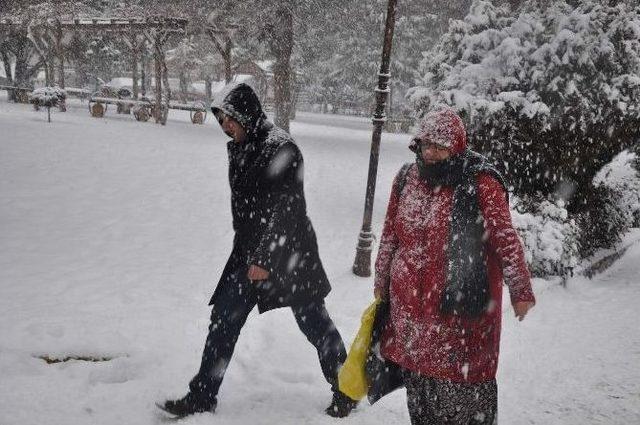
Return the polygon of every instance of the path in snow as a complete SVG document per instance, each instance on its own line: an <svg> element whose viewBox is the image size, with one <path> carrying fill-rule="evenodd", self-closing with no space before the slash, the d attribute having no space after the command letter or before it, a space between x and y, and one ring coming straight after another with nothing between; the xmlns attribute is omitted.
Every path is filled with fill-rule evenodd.
<svg viewBox="0 0 640 425"><path fill-rule="evenodd" d="M182 393L196 368L207 327L208 310L206 303L232 244L224 137L211 121L202 127L189 124L187 114L174 114L166 128L109 112L106 119L90 119L85 106L72 103L69 113L54 113L49 125L44 114L0 99L0 378L0 425L162 423L152 403ZM544 281L534 282L539 304L522 324L505 314L500 373L500 418L502 424L640 424L640 337L634 312L640 301L639 271L640 246L636 243L615 266L594 280L572 279L565 289ZM398 391L372 407L364 404L348 420L336 421L321 413L331 397L317 364L314 351L298 330L289 310L278 310L259 317L254 311L244 329L221 391L217 415L199 415L182 422L192 424L334 424L408 423L403 391ZM334 288L326 303L347 343L352 341L361 312L371 299L371 279L356 278L349 272L362 215L370 136L369 131L328 126L340 121L313 117L314 123L294 122L291 129L305 156L306 189L310 215L318 234L321 254ZM405 135L384 135L374 217L378 234L393 176L402 163L411 159ZM86 354L115 356L113 361L101 363L69 362L49 366L32 355Z"/></svg>

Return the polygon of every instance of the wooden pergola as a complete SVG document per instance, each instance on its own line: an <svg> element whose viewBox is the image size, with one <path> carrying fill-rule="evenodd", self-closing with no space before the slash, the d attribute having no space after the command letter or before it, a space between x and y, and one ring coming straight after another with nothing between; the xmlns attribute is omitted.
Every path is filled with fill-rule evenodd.
<svg viewBox="0 0 640 425"><path fill-rule="evenodd" d="M156 122L166 123L169 102L171 95L165 58L165 45L170 36L186 34L186 27L189 21L184 18L154 16L156 17L108 18L49 19L43 29L54 41L54 48L57 53L60 64L61 87L64 88L64 80L63 65L64 57L62 44L64 35L69 32L116 33L121 35L132 51L133 97L137 100L139 91L138 84L138 71L139 57L146 44L150 45L152 50L155 64L155 116ZM19 24L9 19L0 19L0 28ZM167 93L164 108L162 104L163 84Z"/></svg>

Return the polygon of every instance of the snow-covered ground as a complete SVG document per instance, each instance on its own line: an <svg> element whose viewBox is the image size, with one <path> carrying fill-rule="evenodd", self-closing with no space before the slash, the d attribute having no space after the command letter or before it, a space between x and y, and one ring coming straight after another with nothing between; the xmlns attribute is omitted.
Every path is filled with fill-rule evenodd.
<svg viewBox="0 0 640 425"><path fill-rule="evenodd" d="M85 105L71 103L68 113L53 113L50 125L43 112L33 112L29 106L8 104L2 95L0 105L0 425L152 424L165 422L153 402L182 395L198 364L208 322L207 302L230 249L232 238L224 136L211 120L201 127L188 123L188 114L173 114L166 128L109 112L104 120L90 118ZM534 282L538 304L524 322L518 323L506 308L499 375L501 424L640 424L640 335L636 310L640 302L640 233L637 229L628 237L629 251L611 268L591 281L580 278L569 280L567 289L541 279ZM312 348L298 330L289 310L277 310L258 317L254 311L243 331L221 390L216 415L202 414L181 421L186 424L370 424L409 423L403 391L397 391L372 407L364 403L348 419L336 420L322 414L331 397ZM339 121L313 117L313 123L292 123L292 131L305 156L309 214L317 229L321 254L334 288L326 302L347 344L352 341L362 309L371 301L372 280L354 277L350 271L362 214L371 132L328 126ZM412 158L406 147L408 135L384 135L374 216L378 235L392 179L400 164ZM48 365L38 355L115 357L110 361L97 363L74 361Z"/></svg>

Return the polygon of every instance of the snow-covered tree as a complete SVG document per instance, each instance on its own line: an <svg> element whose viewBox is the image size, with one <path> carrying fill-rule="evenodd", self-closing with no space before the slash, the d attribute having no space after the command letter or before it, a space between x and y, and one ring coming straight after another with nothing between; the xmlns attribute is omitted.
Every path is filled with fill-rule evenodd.
<svg viewBox="0 0 640 425"><path fill-rule="evenodd" d="M377 83L377 74L380 64L387 0L377 0L369 2L348 1L330 17L330 27L322 28L316 36L308 38L308 46L303 49L303 66L311 84L315 102L349 105L365 113L370 112L374 99L373 90ZM431 47L446 29L450 18L462 18L467 14L471 0L455 0L444 3L433 0L418 0L409 2L398 2L390 69L391 98L388 106L401 111L405 91L415 84L419 76L418 71L423 52Z"/></svg>
<svg viewBox="0 0 640 425"><path fill-rule="evenodd" d="M2 34L0 42L0 54L5 68L5 72L9 81L19 87L32 87L32 81L46 61L38 52L29 37L29 25L34 16L34 12L31 8L19 7L18 1L9 1L1 4L0 17L4 22L0 30ZM17 93L10 93L10 99L17 100Z"/></svg>
<svg viewBox="0 0 640 425"><path fill-rule="evenodd" d="M322 27L326 30L332 23L331 18L335 10L344 6L336 0L308 0L300 1L286 0L275 2L263 0L233 1L221 0L213 1L195 0L190 2L190 14L199 11L194 22L203 17L207 18L202 24L220 31L212 35L220 38L216 47L216 40L211 40L217 53L222 57L227 69L234 64L233 58L243 51L251 54L253 60L268 59L273 60L275 111L275 122L283 128L288 128L293 102L293 86L295 78L294 69L307 45L305 41L311 38L317 38ZM232 27L237 31L230 41L227 36L227 29ZM228 50L232 45L234 49L229 61Z"/></svg>
<svg viewBox="0 0 640 425"><path fill-rule="evenodd" d="M19 87L32 87L32 81L35 76L44 62L37 54L37 52L31 42L28 38L26 26L8 26L2 29L3 35L0 44L0 59L3 62L5 74L7 77L9 84ZM10 90L9 95L10 100L15 101L26 101L26 99L18 99L18 93Z"/></svg>
<svg viewBox="0 0 640 425"><path fill-rule="evenodd" d="M62 106L66 99L66 92L62 89L58 87L47 87L49 86L36 89L30 94L30 99L36 109L40 107L46 107L47 109L48 122L51 122L50 113L51 107Z"/></svg>
<svg viewBox="0 0 640 425"><path fill-rule="evenodd" d="M307 35L315 33L314 29L327 23L327 12L338 6L339 2L335 0L320 1L316 0L306 0L302 1L284 0L277 2L262 0L251 0L243 3L246 8L241 15L243 19L240 23L244 28L248 29L252 38L259 40L266 48L274 60L272 68L273 74L275 113L275 123L288 131L293 102L292 93L292 87L294 76L292 60L296 45Z"/></svg>
<svg viewBox="0 0 640 425"><path fill-rule="evenodd" d="M381 41L384 22L384 6L381 0L371 2L350 2L344 10L337 11L330 19L336 26L304 40L305 45L301 58L309 83L313 101L325 105L332 105L334 112L342 112L340 108L370 109L373 98L373 88L376 82L376 74L379 66Z"/></svg>
<svg viewBox="0 0 640 425"><path fill-rule="evenodd" d="M5 39L1 46L3 62L11 61L15 62L15 81L17 85L30 85L31 80L43 66L47 84L52 85L55 81L61 88L65 86L64 64L70 48L70 37L64 37L61 25L62 20L77 17L82 14L93 15L95 10L91 5L96 2L89 0L39 0L28 2L13 0L6 0L0 9L0 17L6 22L0 29L5 35Z"/></svg>
<svg viewBox="0 0 640 425"><path fill-rule="evenodd" d="M93 36L76 39L76 49L73 56L77 69L81 70L84 74L92 76L108 82L112 78L122 74L127 65L126 61L127 57L124 53L125 46L123 42L116 37L109 35L104 35L99 37Z"/></svg>
<svg viewBox="0 0 640 425"><path fill-rule="evenodd" d="M422 66L423 76L421 86L414 88L411 97L420 114L445 103L458 110L466 118L471 145L495 159L519 194L555 194L569 199L569 211L585 209L586 192L592 190L592 180L598 170L624 149L637 142L640 126L640 5L623 2L611 6L598 0L584 0L575 7L564 1L538 1L525 4L515 16L507 8L497 7L486 1L474 1L469 15L463 21L453 21L437 46L426 54Z"/></svg>
<svg viewBox="0 0 640 425"><path fill-rule="evenodd" d="M187 95L188 87L192 80L192 72L203 65L202 54L193 36L183 39L179 41L176 47L167 51L167 64L170 71L174 71L178 75L180 84L180 90L183 97Z"/></svg>

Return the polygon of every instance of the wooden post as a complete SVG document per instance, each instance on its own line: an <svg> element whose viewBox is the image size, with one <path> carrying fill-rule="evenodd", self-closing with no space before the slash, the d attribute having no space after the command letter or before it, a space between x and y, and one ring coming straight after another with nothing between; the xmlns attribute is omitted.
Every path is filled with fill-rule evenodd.
<svg viewBox="0 0 640 425"><path fill-rule="evenodd" d="M147 52L141 51L141 87L140 89L142 97L146 97L146 90L148 82L147 72L148 66L148 61L146 53Z"/></svg>
<svg viewBox="0 0 640 425"><path fill-rule="evenodd" d="M386 120L385 115L386 103L389 89L388 84L390 77L389 71L391 50L394 30L397 0L388 0L388 5L382 56L379 74L378 86L375 90L376 96L376 107L373 119L373 129L365 203L363 222L359 236L356 251L356 256L353 266L353 273L359 276L366 277L371 276L371 257L373 241L373 234L371 230L372 214L376 183L379 151L382 129Z"/></svg>
<svg viewBox="0 0 640 425"><path fill-rule="evenodd" d="M132 70L132 88L133 96L134 100L138 100L138 95L139 91L138 80L139 55L140 45L138 42L138 38L136 35L132 26L130 39L132 56L131 60Z"/></svg>
<svg viewBox="0 0 640 425"><path fill-rule="evenodd" d="M132 81L133 79L132 86L133 97L136 101L138 99L139 91L138 79L139 79L137 51L135 49L134 52L132 60Z"/></svg>

